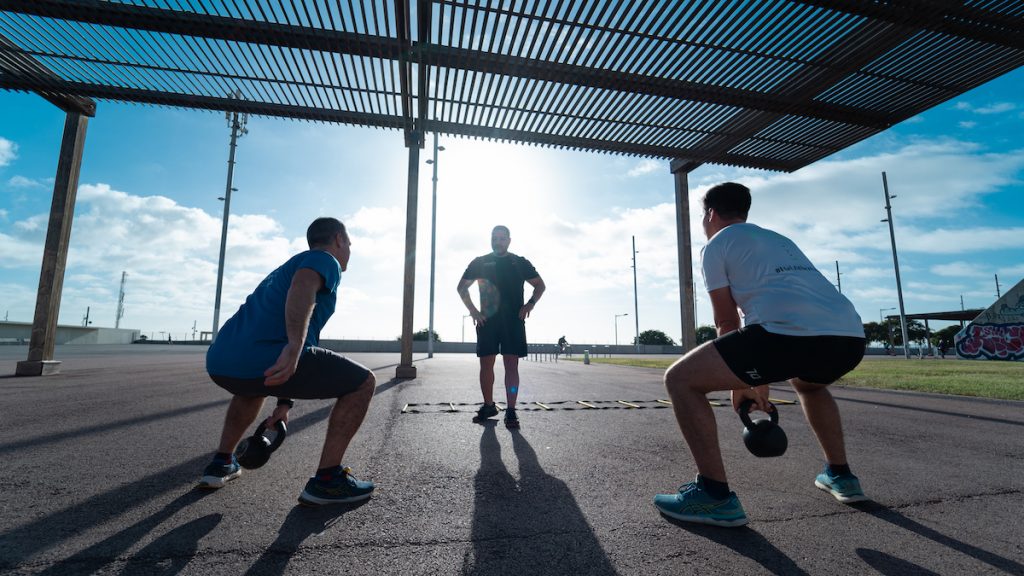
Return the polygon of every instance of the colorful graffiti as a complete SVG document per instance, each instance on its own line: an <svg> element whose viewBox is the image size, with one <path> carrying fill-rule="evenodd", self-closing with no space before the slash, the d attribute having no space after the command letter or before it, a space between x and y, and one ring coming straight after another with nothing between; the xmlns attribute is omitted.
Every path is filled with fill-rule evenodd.
<svg viewBox="0 0 1024 576"><path fill-rule="evenodd" d="M958 355L964 358L977 359L1004 360L1024 360L1024 325L1018 323L1008 324L977 324L973 323L955 336L955 344Z"/></svg>

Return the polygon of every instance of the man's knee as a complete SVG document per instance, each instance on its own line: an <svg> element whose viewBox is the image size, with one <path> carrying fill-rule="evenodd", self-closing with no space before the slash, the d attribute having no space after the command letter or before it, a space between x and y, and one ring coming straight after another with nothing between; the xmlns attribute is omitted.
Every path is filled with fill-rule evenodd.
<svg viewBox="0 0 1024 576"><path fill-rule="evenodd" d="M666 389L669 393L679 392L685 390L694 380L692 371L684 359L680 359L667 369L663 378Z"/></svg>

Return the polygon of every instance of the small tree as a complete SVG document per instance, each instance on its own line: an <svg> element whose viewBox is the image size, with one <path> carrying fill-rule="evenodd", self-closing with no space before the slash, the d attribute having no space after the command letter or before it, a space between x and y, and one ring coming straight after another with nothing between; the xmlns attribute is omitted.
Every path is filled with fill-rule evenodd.
<svg viewBox="0 0 1024 576"><path fill-rule="evenodd" d="M881 344L885 347L888 347L889 343L889 330L886 325L874 322L868 322L863 325L866 340L869 342L877 342Z"/></svg>
<svg viewBox="0 0 1024 576"><path fill-rule="evenodd" d="M639 336L639 343L646 345L674 345L676 344L673 339L663 332L659 330L645 330ZM633 343L636 344L637 340L635 337Z"/></svg>
<svg viewBox="0 0 1024 576"><path fill-rule="evenodd" d="M932 333L931 337L933 346L941 346L944 340L948 346L952 346L954 342L954 337L961 329L959 325L951 325Z"/></svg>
<svg viewBox="0 0 1024 576"><path fill-rule="evenodd" d="M919 342L925 340L926 336L926 331L923 323L918 320L907 320L907 334L910 342ZM902 331L899 322L892 322L893 338L894 345L903 346Z"/></svg>
<svg viewBox="0 0 1024 576"><path fill-rule="evenodd" d="M414 333L412 337L413 341L428 341L429 329L425 328ZM434 342L440 342L442 341L436 331L434 333ZM401 335L395 339L401 341Z"/></svg>
<svg viewBox="0 0 1024 576"><path fill-rule="evenodd" d="M705 325L706 326L701 326L696 329L696 342L698 345L715 339L717 336L717 331L714 327Z"/></svg>

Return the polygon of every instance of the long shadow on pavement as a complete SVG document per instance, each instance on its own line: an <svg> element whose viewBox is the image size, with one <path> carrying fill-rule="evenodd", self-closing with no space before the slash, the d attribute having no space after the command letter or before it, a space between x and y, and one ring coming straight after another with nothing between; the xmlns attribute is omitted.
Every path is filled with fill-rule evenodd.
<svg viewBox="0 0 1024 576"><path fill-rule="evenodd" d="M38 576L64 576L70 574L92 574L114 562L127 550L147 534L181 510L208 495L207 491L191 490L166 505L163 509L85 549L48 567ZM220 514L214 514L188 523L172 530L146 547L132 558L137 560L128 564L137 568L150 567L142 572L149 574L158 573L153 569L157 564L152 558L158 555L157 549L163 552L160 558L173 558L187 562L194 554L199 539L206 535L220 520ZM183 563L174 573L183 568ZM170 555L168 549L174 551Z"/></svg>
<svg viewBox="0 0 1024 576"><path fill-rule="evenodd" d="M469 575L491 576L502 574L562 574L615 575L615 571L567 485L559 479L546 473L540 465L536 454L524 436L517 431L511 431L514 450L519 462L520 480L518 484L505 466L501 456L501 447L496 435L496 422L490 420L483 427L480 443L481 464L475 478L475 506L472 527L473 551L465 554L462 573Z"/></svg>
<svg viewBox="0 0 1024 576"><path fill-rule="evenodd" d="M855 508L898 527L914 533L988 564L993 567L1011 574L1024 574L1024 564L1015 561L966 543L948 536L908 518L895 510L876 502L870 501L851 505Z"/></svg>
<svg viewBox="0 0 1024 576"><path fill-rule="evenodd" d="M703 537L729 549L737 554L748 558L764 567L770 573L782 575L807 575L807 572L802 569L790 558L773 545L763 536L749 527L733 528L725 528L689 523L663 516L667 521L688 531L697 536Z"/></svg>
<svg viewBox="0 0 1024 576"><path fill-rule="evenodd" d="M0 569L13 568L34 554L60 544L66 537L76 535L95 526L105 523L130 510L148 503L167 493L195 483L211 455L204 454L174 466L157 471L131 483L92 497L80 503L50 514L0 535ZM84 553L109 541L122 550L126 549L158 524L147 519L87 549ZM333 403L290 421L290 427L292 434L316 424L326 418L333 407ZM165 510L176 505L181 507L197 500L194 496L184 495L173 501ZM152 517L165 519L170 516L159 512Z"/></svg>
<svg viewBox="0 0 1024 576"><path fill-rule="evenodd" d="M940 576L936 573L928 570L918 565L882 552L875 550L862 548L858 548L856 552L859 557L872 568L884 576Z"/></svg>
<svg viewBox="0 0 1024 576"><path fill-rule="evenodd" d="M246 572L247 576L279 575L284 573L292 557L299 549L304 541L313 535L321 533L340 521L345 513L358 508L367 503L369 499L347 505L336 505L313 509L296 505L288 515L279 530L278 537L261 555Z"/></svg>
<svg viewBox="0 0 1024 576"><path fill-rule="evenodd" d="M230 400L223 399L219 400L186 406L159 413L119 420L49 435L10 442L6 444L0 444L0 455L15 450L56 443L72 438L80 438L84 436L140 424L154 422L200 411L217 406L226 406Z"/></svg>

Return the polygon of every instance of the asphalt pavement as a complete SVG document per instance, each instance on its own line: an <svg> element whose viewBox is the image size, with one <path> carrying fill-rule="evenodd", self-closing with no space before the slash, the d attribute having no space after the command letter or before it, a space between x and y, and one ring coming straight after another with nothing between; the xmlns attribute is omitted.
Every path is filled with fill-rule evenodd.
<svg viewBox="0 0 1024 576"><path fill-rule="evenodd" d="M780 419L791 444L782 458L756 459L743 448L740 422L726 402L715 408L730 484L744 505L751 524L739 530L687 525L661 517L650 502L655 493L672 492L696 473L666 400L659 370L578 363L523 360L520 400L521 431L509 431L497 420L484 426L470 422L479 400L476 359L470 355L416 356L417 379L393 381L398 354L352 354L378 374L378 388L368 415L345 460L357 476L378 484L373 498L360 504L309 509L295 501L317 464L330 401L298 401L292 412L288 439L268 464L211 493L193 489L216 444L228 398L203 372L204 346L58 346L62 374L35 378L8 377L27 352L24 346L0 346L0 540L0 572L12 574L349 574L360 575L471 574L489 575L876 574L1024 574L1024 525L1018 512L1024 504L1024 403L875 390L833 387L843 415L851 463L872 502L847 507L813 486L822 457L797 404L780 403ZM772 386L773 399L795 400L787 386Z"/></svg>

